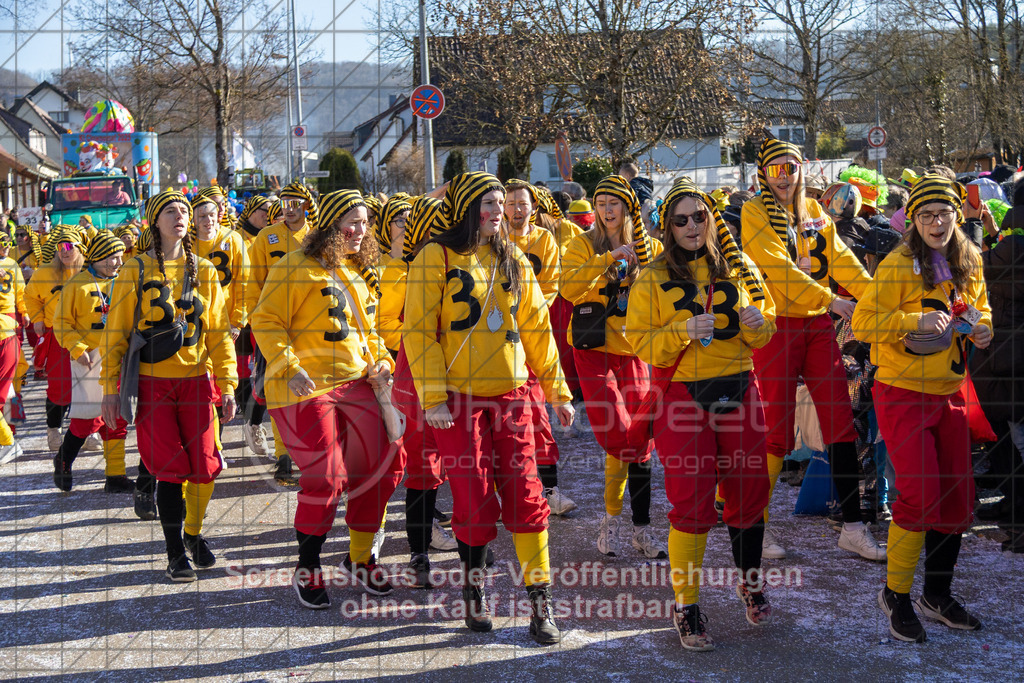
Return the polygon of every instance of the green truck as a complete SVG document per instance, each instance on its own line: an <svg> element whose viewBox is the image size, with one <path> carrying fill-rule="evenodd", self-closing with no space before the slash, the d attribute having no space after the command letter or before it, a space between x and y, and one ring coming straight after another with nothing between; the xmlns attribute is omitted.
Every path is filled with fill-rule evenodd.
<svg viewBox="0 0 1024 683"><path fill-rule="evenodd" d="M47 195L47 211L53 225L64 224L77 224L83 215L88 215L94 227L113 229L140 218L139 202L132 179L124 175L99 172L81 172L73 176L51 181Z"/></svg>

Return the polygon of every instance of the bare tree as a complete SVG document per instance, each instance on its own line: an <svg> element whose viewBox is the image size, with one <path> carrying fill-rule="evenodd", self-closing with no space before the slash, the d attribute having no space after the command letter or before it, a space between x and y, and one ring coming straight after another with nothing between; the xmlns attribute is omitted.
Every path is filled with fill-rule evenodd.
<svg viewBox="0 0 1024 683"><path fill-rule="evenodd" d="M151 73L157 78L166 78L168 87L156 89L164 100L190 90L202 96L201 116L198 121L211 120L215 141L215 154L219 182L226 185L232 150L232 130L243 102L253 100L268 108L281 98L282 70L275 65L275 54L286 51L288 34L266 0L110 0L107 6L97 3L82 3L78 6L76 20L89 31L81 50L86 60L102 64L102 56L111 55L125 69L129 86L133 75ZM133 88L144 117L161 109L160 103L145 102L145 94Z"/></svg>
<svg viewBox="0 0 1024 683"><path fill-rule="evenodd" d="M863 9L850 0L753 0L752 4L758 25L765 30L753 33L736 32L733 37L740 56L739 66L749 75L753 95L778 97L794 97L802 103L804 112L803 124L805 129L804 156L817 159L817 136L824 104L831 99L848 94L874 71L874 61L865 57L862 46L863 36L858 34L858 18L863 16Z"/></svg>

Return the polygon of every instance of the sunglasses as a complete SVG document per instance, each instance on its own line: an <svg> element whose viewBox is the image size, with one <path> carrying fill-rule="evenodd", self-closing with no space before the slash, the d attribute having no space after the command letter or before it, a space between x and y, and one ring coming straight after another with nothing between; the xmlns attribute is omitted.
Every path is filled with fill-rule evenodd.
<svg viewBox="0 0 1024 683"><path fill-rule="evenodd" d="M75 247L74 243L66 242L61 242L58 246L61 251L72 251Z"/></svg>
<svg viewBox="0 0 1024 683"><path fill-rule="evenodd" d="M763 167L765 173L768 177L777 178L784 176L790 177L796 174L800 169L800 164L789 162L776 164Z"/></svg>
<svg viewBox="0 0 1024 683"><path fill-rule="evenodd" d="M708 212L702 209L690 214L677 214L670 217L670 221L672 226L681 228L686 227L691 219L693 220L694 224L698 226L703 225L706 223L708 216Z"/></svg>
<svg viewBox="0 0 1024 683"><path fill-rule="evenodd" d="M301 199L287 199L282 201L283 208L290 209L297 209L302 207L305 201Z"/></svg>

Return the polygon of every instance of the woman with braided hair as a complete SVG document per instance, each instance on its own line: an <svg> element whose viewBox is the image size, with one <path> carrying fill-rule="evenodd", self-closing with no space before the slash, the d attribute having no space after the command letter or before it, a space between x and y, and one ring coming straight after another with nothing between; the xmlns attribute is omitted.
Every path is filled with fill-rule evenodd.
<svg viewBox="0 0 1024 683"><path fill-rule="evenodd" d="M378 250L367 230L366 207L358 190L342 190L324 195L320 225L306 236L301 249L289 253L268 270L259 302L251 314L256 339L267 360L266 393L268 408L280 427L286 447L300 468L299 493L295 516L298 560L292 583L301 604L310 609L324 609L331 605L321 566L321 551L333 523L342 491L347 489L346 521L350 535L349 552L341 563L341 571L370 594L385 595L393 590L385 571L371 559L371 548L389 500L401 477L403 464L399 446L389 444L372 386L389 382L394 364L373 323L377 297L371 266L361 259L364 238L372 250Z"/></svg>
<svg viewBox="0 0 1024 683"><path fill-rule="evenodd" d="M70 405L72 389L70 358L67 351L58 343L53 328L61 290L68 281L80 272L84 263L84 247L77 227L60 225L52 231L41 255L43 265L34 273L25 290L26 311L40 340L35 353L45 352L47 381L46 413L48 446L53 454L58 451L62 442L61 429L64 417ZM87 450L98 450L102 445L90 441Z"/></svg>
<svg viewBox="0 0 1024 683"><path fill-rule="evenodd" d="M318 225L318 204L310 191L302 182L296 181L283 188L280 193L281 221L271 223L259 233L249 248L250 277L245 292L245 310L252 313L259 299L270 267L288 253L300 249L305 239ZM299 483L294 473L293 462L286 449L277 423L272 414L271 419L275 441L273 454L276 461L274 477L281 484L291 486ZM252 417L247 426L247 443L252 436L252 443L265 444L262 434L262 427ZM268 221L272 220L268 211Z"/></svg>
<svg viewBox="0 0 1024 683"><path fill-rule="evenodd" d="M801 149L793 144L769 138L762 143L758 158L759 195L743 205L741 216L745 251L760 269L776 308L777 332L765 347L754 350L754 362L768 427L768 466L770 493L775 487L785 455L793 450L797 384L801 378L808 389L818 415L844 522L838 546L872 561L885 561L885 550L879 547L861 516L856 435L846 375L830 314L850 320L856 303L836 295L829 286L833 280L856 298L864 294L871 281L858 259L841 239L831 218L819 203L805 196ZM781 559L787 555L769 528L764 534L764 558ZM768 507L763 515L767 525Z"/></svg>
<svg viewBox="0 0 1024 683"><path fill-rule="evenodd" d="M486 173L467 173L456 176L446 188L438 218L440 234L423 248L410 265L402 339L426 423L433 428L442 464L452 487L454 506L452 524L458 543L465 580L463 591L467 626L474 631L490 631L492 625L483 589L487 544L497 536L496 522L500 516L513 538L533 610L529 634L538 644L557 644L561 637L552 615L547 529L550 512L537 471L531 411L535 409L526 386L531 367L564 426L570 424L574 416L570 393L561 372L546 305L530 264L518 249L501 234L505 189L498 179Z"/></svg>
<svg viewBox="0 0 1024 683"><path fill-rule="evenodd" d="M114 283L106 325L101 337L103 398L102 415L108 429L119 425L121 368L134 329L149 338L140 355L137 408L135 418L139 453L148 470L156 479L156 500L168 554L166 577L175 582L191 582L197 578L186 552L199 570L212 567L217 560L200 532L215 480L224 465L216 445L216 417L208 366L212 366L221 394L225 422L231 420L235 412L234 389L237 383L234 351L229 333L226 302L214 264L195 255L190 228L193 208L181 192L167 190L146 200L145 214L152 234L152 249L125 263ZM182 529L183 483L186 515Z"/></svg>
<svg viewBox="0 0 1024 683"><path fill-rule="evenodd" d="M101 338L108 314L112 285L123 263L124 242L109 231L102 231L92 239L86 252L87 267L69 280L62 290L54 323L54 331L57 341L69 354L72 362L89 369L101 362L100 351ZM72 418L60 448L54 458L54 481L58 489L66 492L72 489L72 466L87 438L98 433L103 441L106 480L103 490L108 493L133 493L137 484L126 475L125 442L128 424L122 417L112 429L105 426L101 416L92 419ZM147 473L144 464L140 464L140 484L145 486ZM152 505L146 504L143 509L148 511Z"/></svg>
<svg viewBox="0 0 1024 683"><path fill-rule="evenodd" d="M627 439L631 418L648 388L648 371L645 363L636 356L625 335L629 288L639 274L662 250L662 244L645 233L640 214L640 205L632 189L622 176L612 175L601 180L594 193L596 223L593 229L577 236L570 244L563 259L560 292L574 307L570 336L588 416L596 438L605 452L605 515L599 528L597 545L600 552L610 556L620 555L619 522L628 481L633 527L631 545L646 558L663 558L668 555L664 546L652 538L649 532L650 518L651 446L638 448Z"/></svg>
<svg viewBox="0 0 1024 683"><path fill-rule="evenodd" d="M752 377L752 349L765 345L774 333L774 304L766 294L753 263L739 254L712 198L698 189L688 177L676 180L663 204L658 226L665 238L665 251L642 273L631 289L625 334L639 358L651 364L664 392L658 400L669 409L655 415L652 434L664 468L666 493L671 504L668 550L676 599L674 622L683 647L688 650L713 650L698 601L707 535L717 522L714 500L717 483L725 498L724 520L728 529L734 560L742 575L736 591L745 605L747 622L757 626L770 622L771 614L760 571L763 527L762 513L768 497L764 423L757 386Z"/></svg>
<svg viewBox="0 0 1024 683"><path fill-rule="evenodd" d="M992 321L981 256L962 229L966 196L964 187L939 175L926 174L913 187L906 208L911 222L902 244L883 260L857 306L851 325L858 340L871 344L871 361L878 366L873 391L877 419L895 472L898 494L889 528L887 580L876 599L889 620L890 633L900 641L925 642L926 635L909 597L922 548L925 552L923 593L915 603L923 615L958 630L979 630L982 623L951 595L951 586L963 534L971 525L974 502L974 483L967 407L960 391L966 377L966 360L972 345L984 350L993 342Z"/></svg>

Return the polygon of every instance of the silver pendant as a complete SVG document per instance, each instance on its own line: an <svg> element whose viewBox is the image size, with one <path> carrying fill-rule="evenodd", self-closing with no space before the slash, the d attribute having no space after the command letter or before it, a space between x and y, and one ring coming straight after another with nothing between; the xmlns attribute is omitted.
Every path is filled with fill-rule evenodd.
<svg viewBox="0 0 1024 683"><path fill-rule="evenodd" d="M499 332L503 325L503 316L500 310L495 306L493 306L487 316L487 321L488 329L493 333Z"/></svg>

